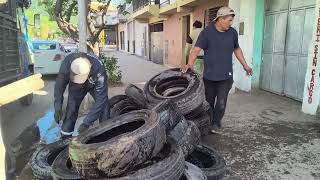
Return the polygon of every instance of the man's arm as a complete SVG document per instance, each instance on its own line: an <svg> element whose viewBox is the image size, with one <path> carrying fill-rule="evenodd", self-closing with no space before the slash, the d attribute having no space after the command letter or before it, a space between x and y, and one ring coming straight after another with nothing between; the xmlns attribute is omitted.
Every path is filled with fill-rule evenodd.
<svg viewBox="0 0 320 180"><path fill-rule="evenodd" d="M252 76L252 69L247 63L245 60L242 50L239 46L238 48L236 48L234 49L234 53L239 62L241 63L248 76Z"/></svg>
<svg viewBox="0 0 320 180"><path fill-rule="evenodd" d="M182 72L185 73L187 72L189 68L193 68L193 66L197 58L197 57L200 53L202 49L206 49L208 46L208 40L204 31L201 31L201 32L197 40L194 49L193 47L189 55L188 64L182 68L181 69Z"/></svg>
<svg viewBox="0 0 320 180"><path fill-rule="evenodd" d="M192 49L189 56L188 63L188 64L180 70L184 73L186 73L187 72L189 68L193 68L193 67L198 55L199 55L202 49L198 47L196 47L192 48Z"/></svg>
<svg viewBox="0 0 320 180"><path fill-rule="evenodd" d="M69 82L69 75L66 70L66 63L62 63L60 68L59 73L57 77L54 89L54 104L55 112L61 111L62 109L63 102L64 98L63 95L67 85Z"/></svg>
<svg viewBox="0 0 320 180"><path fill-rule="evenodd" d="M108 97L108 93L107 80L105 75L101 74L98 78L97 76L97 80L95 83L94 96L95 94L95 102L89 113L87 115L85 119L84 120L84 124L89 125L91 125L93 122L101 117L102 117L102 113L104 113L104 111L107 105Z"/></svg>

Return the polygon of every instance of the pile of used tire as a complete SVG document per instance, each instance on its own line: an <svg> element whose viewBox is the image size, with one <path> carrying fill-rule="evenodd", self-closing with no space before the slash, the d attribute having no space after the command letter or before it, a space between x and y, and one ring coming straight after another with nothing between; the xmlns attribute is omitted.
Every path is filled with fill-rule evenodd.
<svg viewBox="0 0 320 180"><path fill-rule="evenodd" d="M225 172L225 160L213 149L201 144L201 135L207 134L210 123L210 108L204 97L204 86L197 74L191 71L183 75L178 69L172 69L163 72L152 78L145 86L144 91L131 84L126 90L126 95L119 95L110 99L111 113L111 119L89 129L73 139L62 140L39 148L33 155L30 162L33 173L35 179L77 180L81 179L158 180L214 180L221 179Z"/></svg>

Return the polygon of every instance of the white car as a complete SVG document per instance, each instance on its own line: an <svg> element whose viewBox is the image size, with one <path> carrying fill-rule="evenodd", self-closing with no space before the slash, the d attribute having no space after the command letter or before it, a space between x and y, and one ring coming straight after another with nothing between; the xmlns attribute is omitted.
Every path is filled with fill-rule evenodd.
<svg viewBox="0 0 320 180"><path fill-rule="evenodd" d="M44 75L54 74L58 74L60 67L61 63L64 59L66 55L66 51L63 46L59 43L54 41L44 41L40 40L38 41L32 41L33 50L34 56L34 63L35 73L40 73Z"/></svg>
<svg viewBox="0 0 320 180"><path fill-rule="evenodd" d="M79 49L77 45L72 43L62 43L62 45L66 51L67 53L78 52L79 52Z"/></svg>

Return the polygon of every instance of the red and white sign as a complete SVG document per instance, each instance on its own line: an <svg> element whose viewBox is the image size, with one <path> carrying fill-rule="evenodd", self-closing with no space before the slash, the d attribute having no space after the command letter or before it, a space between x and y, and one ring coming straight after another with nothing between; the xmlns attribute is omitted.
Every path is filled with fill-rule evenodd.
<svg viewBox="0 0 320 180"><path fill-rule="evenodd" d="M314 27L312 40L309 48L308 61L307 71L306 75L304 93L302 109L303 113L315 115L317 113L317 109L319 105L320 97L320 63L319 59L320 53L319 55L320 45L320 0L317 0L317 2L315 12Z"/></svg>

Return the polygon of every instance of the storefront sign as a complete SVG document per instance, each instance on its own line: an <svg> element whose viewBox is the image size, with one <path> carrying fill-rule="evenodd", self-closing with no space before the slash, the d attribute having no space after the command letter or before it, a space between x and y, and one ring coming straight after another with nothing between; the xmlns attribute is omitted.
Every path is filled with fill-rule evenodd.
<svg viewBox="0 0 320 180"><path fill-rule="evenodd" d="M320 99L320 63L319 59L320 37L320 0L317 0L316 8L315 11L314 26L313 35L308 56L308 63L306 76L304 93L302 111L305 113L314 115L316 114Z"/></svg>

